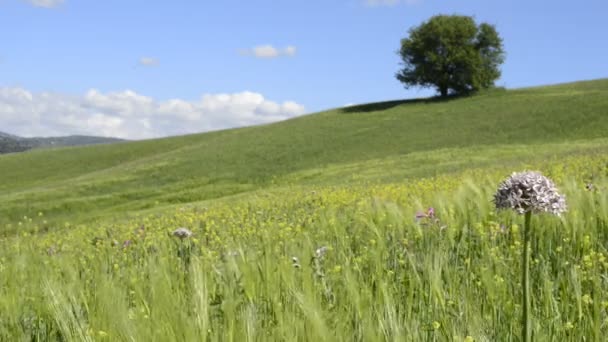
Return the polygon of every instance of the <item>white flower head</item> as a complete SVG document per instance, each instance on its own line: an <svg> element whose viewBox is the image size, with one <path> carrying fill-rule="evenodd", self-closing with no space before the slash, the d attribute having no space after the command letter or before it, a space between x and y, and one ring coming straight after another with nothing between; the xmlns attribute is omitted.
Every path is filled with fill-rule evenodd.
<svg viewBox="0 0 608 342"><path fill-rule="evenodd" d="M512 209L521 214L528 212L547 212L558 216L567 210L566 202L564 196L559 194L557 189L554 183L539 172L533 171L523 171L525 172L514 173L500 184L498 189L494 197L494 202L497 209Z"/></svg>
<svg viewBox="0 0 608 342"><path fill-rule="evenodd" d="M179 227L181 228L178 228L172 232L172 235L181 239L183 239L191 237L194 234L188 229L183 227Z"/></svg>
<svg viewBox="0 0 608 342"><path fill-rule="evenodd" d="M324 256L327 252L329 247L323 246L315 250L314 258L320 258L324 257Z"/></svg>

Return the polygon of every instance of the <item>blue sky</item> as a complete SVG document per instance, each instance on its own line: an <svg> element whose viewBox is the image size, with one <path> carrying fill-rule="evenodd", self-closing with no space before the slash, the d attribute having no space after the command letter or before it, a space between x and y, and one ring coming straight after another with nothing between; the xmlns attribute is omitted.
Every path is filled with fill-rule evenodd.
<svg viewBox="0 0 608 342"><path fill-rule="evenodd" d="M430 90L406 89L393 77L399 66L398 48L400 39L406 36L408 29L436 14L473 15L477 21L494 24L503 38L507 56L498 85L512 88L608 77L608 20L608 0L561 1L415 0L273 0L173 1L111 0L97 1L75 0L0 0L0 130L23 135L93 134L118 136L137 139L264 123L349 104L428 96L434 93Z"/></svg>

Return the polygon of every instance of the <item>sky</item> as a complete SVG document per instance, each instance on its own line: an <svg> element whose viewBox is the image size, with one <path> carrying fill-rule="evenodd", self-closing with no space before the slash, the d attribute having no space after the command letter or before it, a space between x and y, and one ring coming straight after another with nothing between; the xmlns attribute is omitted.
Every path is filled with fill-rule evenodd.
<svg viewBox="0 0 608 342"><path fill-rule="evenodd" d="M399 45L410 29L437 14L471 15L478 21L493 24L503 39L506 56L498 86L516 88L608 77L608 1L602 0L502 0L240 0L200 1L174 0L0 0L0 131L23 136L51 136L79 134L141 139L178 135L267 123L352 104L432 96L433 89L405 89L394 76L400 67Z"/></svg>

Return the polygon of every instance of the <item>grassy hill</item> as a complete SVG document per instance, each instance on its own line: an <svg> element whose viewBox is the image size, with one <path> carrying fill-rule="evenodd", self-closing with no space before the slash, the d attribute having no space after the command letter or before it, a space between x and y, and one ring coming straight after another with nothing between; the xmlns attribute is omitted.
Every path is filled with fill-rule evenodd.
<svg viewBox="0 0 608 342"><path fill-rule="evenodd" d="M0 156L0 225L43 211L50 220L57 218L84 219L100 215L210 199L276 185L362 181L391 181L414 176L430 176L463 168L492 165L496 163L518 163L576 153L608 153L608 79L505 91L498 90L466 98L395 101L341 108L273 124L163 139L94 146L32 151L26 153Z"/></svg>

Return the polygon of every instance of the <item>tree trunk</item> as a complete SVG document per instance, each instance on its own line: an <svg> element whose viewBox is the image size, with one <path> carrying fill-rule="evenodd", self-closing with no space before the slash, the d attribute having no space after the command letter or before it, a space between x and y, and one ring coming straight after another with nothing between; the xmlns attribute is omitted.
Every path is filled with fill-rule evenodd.
<svg viewBox="0 0 608 342"><path fill-rule="evenodd" d="M447 97L448 93L448 88L445 86L440 86L440 94L442 98Z"/></svg>

